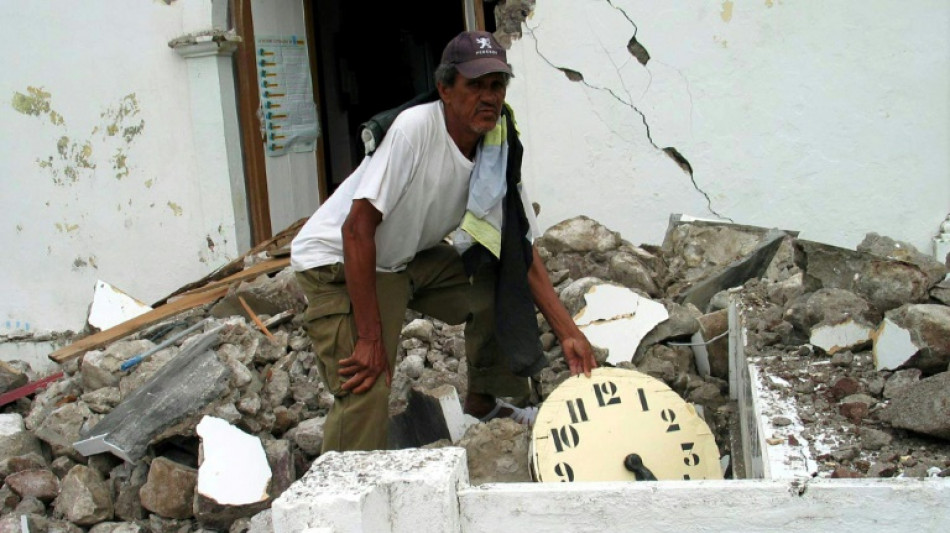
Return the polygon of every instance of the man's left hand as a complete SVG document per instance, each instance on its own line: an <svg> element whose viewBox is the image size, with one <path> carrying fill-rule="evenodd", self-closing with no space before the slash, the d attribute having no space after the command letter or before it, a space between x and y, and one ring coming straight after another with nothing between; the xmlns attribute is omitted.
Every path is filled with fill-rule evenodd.
<svg viewBox="0 0 950 533"><path fill-rule="evenodd" d="M578 331L571 336L560 340L565 359L573 376L583 373L589 378L591 374L591 370L598 366L594 356L593 350L586 336L582 332Z"/></svg>

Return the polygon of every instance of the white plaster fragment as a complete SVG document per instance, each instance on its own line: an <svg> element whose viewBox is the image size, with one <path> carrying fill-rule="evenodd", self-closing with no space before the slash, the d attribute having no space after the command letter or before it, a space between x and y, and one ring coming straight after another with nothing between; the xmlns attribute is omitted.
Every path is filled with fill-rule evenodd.
<svg viewBox="0 0 950 533"><path fill-rule="evenodd" d="M105 330L138 316L152 309L151 307L132 297L102 280L97 280L93 300L89 313L88 320L89 324L101 330Z"/></svg>
<svg viewBox="0 0 950 533"><path fill-rule="evenodd" d="M574 318L575 322L593 345L607 349L609 353L607 362L614 364L626 361L630 362L644 336L662 322L669 318L669 314L663 304L640 296L628 288L605 284L593 286L585 296L586 306Z"/></svg>
<svg viewBox="0 0 950 533"><path fill-rule="evenodd" d="M917 353L919 349L912 341L910 332L889 319L885 318L877 330L872 333L873 345L873 354L876 370L892 370L901 366Z"/></svg>
<svg viewBox="0 0 950 533"><path fill-rule="evenodd" d="M812 329L810 339L811 344L821 348L829 354L834 354L840 351L846 350L870 341L872 329L868 326L850 319L838 324L820 326Z"/></svg>
<svg viewBox="0 0 950 533"><path fill-rule="evenodd" d="M21 432L25 430L23 418L20 414L10 413L12 414L0 414L0 437L11 436Z"/></svg>
<svg viewBox="0 0 950 533"><path fill-rule="evenodd" d="M195 429L202 440L203 452L203 461L199 467L197 489L199 493L223 505L244 505L267 500L267 489L272 473L263 448L259 438L247 434L219 418L204 416Z"/></svg>

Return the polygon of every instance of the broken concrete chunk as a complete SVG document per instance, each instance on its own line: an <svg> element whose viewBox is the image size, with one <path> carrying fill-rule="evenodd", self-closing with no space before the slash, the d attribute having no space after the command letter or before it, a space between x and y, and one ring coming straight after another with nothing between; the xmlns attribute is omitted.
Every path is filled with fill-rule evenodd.
<svg viewBox="0 0 950 533"><path fill-rule="evenodd" d="M636 363L650 347L663 342L675 339L687 339L699 330L699 324L698 319L702 314L696 307L690 304L682 305L669 301L664 301L663 303L669 315L667 319L661 322L646 334L639 344L632 360Z"/></svg>
<svg viewBox="0 0 950 533"><path fill-rule="evenodd" d="M573 319L592 344L609 350L608 362L612 364L631 361L642 339L659 324L669 318L669 313L663 304L640 296L630 289L604 284L592 287L585 295L586 305Z"/></svg>
<svg viewBox="0 0 950 533"><path fill-rule="evenodd" d="M657 284L654 271L642 262L638 256L628 252L621 251L611 256L608 263L607 278L624 286L641 290L653 297L659 296L661 292Z"/></svg>
<svg viewBox="0 0 950 533"><path fill-rule="evenodd" d="M293 429L288 433L288 437L291 438L298 448L306 454L312 456L319 456L322 445L324 435L323 428L326 418L327 417L318 417L302 421Z"/></svg>
<svg viewBox="0 0 950 533"><path fill-rule="evenodd" d="M849 319L841 323L823 325L812 328L811 332L810 343L831 355L837 354L838 352L855 349L870 343L872 328L865 324Z"/></svg>
<svg viewBox="0 0 950 533"><path fill-rule="evenodd" d="M867 233L863 241L856 247L857 251L906 262L915 265L928 275L930 287L944 278L948 272L947 266L928 255L921 253L913 245L871 232Z"/></svg>
<svg viewBox="0 0 950 533"><path fill-rule="evenodd" d="M23 499L30 498L34 498L47 503L52 501L58 496L60 489L60 481L52 471L44 469L34 469L16 472L6 477L5 482L13 491Z"/></svg>
<svg viewBox="0 0 950 533"><path fill-rule="evenodd" d="M61 492L54 505L57 512L66 517L69 521L82 526L88 526L111 519L115 516L111 491L108 483L102 478L98 472L84 465L75 465L62 480Z"/></svg>
<svg viewBox="0 0 950 533"><path fill-rule="evenodd" d="M221 419L205 416L197 426L197 433L202 439L203 460L199 466L197 489L199 493L221 504L232 505L244 505L266 500L268 496L266 490L271 477L271 471L262 445L259 438L245 433Z"/></svg>
<svg viewBox="0 0 950 533"><path fill-rule="evenodd" d="M124 460L135 462L143 456L149 443L167 429L198 413L201 409L220 397L227 389L229 373L227 366L220 362L210 348L217 342L217 333L210 333L187 345L177 356L158 371L149 382L138 389L90 430L83 433L80 441L74 443L74 448L85 456L109 451Z"/></svg>
<svg viewBox="0 0 950 533"><path fill-rule="evenodd" d="M618 248L622 242L619 235L592 219L582 215L565 220L549 228L539 240L539 244L552 253L573 252L607 252Z"/></svg>
<svg viewBox="0 0 950 533"><path fill-rule="evenodd" d="M18 388L28 383L29 378L25 372L13 365L4 361L0 361L0 394Z"/></svg>
<svg viewBox="0 0 950 533"><path fill-rule="evenodd" d="M139 491L142 506L146 509L165 518L185 519L193 516L193 501L198 474L196 469L181 464L164 457L158 457L153 460L149 469L147 481Z"/></svg>
<svg viewBox="0 0 950 533"><path fill-rule="evenodd" d="M42 455L42 448L39 440L25 428L23 417L18 414L13 413L9 414L0 414L0 460L5 460L10 458L34 453Z"/></svg>
<svg viewBox="0 0 950 533"><path fill-rule="evenodd" d="M765 273L782 243L789 236L786 232L778 230L768 231L754 250L749 254L733 262L720 271L694 284L681 294L677 301L684 304L692 304L701 310L706 310L710 300L714 295L724 290L739 286L749 280L762 277Z"/></svg>
<svg viewBox="0 0 950 533"><path fill-rule="evenodd" d="M874 342L873 351L877 370L888 369L895 369L906 366L919 368L927 375L945 371L950 361L950 307L934 304L920 304L916 305L906 305L887 313L885 320L873 334Z"/></svg>
<svg viewBox="0 0 950 533"><path fill-rule="evenodd" d="M82 402L76 402L63 405L50 413L34 431L36 437L48 443L52 448L54 455L75 455L72 445L80 436L82 431L99 419L99 415L94 415L88 407Z"/></svg>
<svg viewBox="0 0 950 533"><path fill-rule="evenodd" d="M531 482L531 478L529 462L523 459L528 456L531 429L508 418L497 418L488 422L471 426L457 445L465 449L466 453L470 484L477 485L487 482Z"/></svg>
<svg viewBox="0 0 950 533"><path fill-rule="evenodd" d="M884 312L908 303L917 303L926 301L930 284L929 276L916 265L879 256L810 241L798 240L794 243L796 247L796 263L804 272L805 292L811 292L823 287L850 290L867 299L876 310Z"/></svg>
<svg viewBox="0 0 950 533"><path fill-rule="evenodd" d="M768 296L770 301L777 305L784 306L793 301L804 293L803 275L800 271L785 280L769 285L768 290Z"/></svg>
<svg viewBox="0 0 950 533"><path fill-rule="evenodd" d="M334 531L351 531L358 526L363 531L393 531L436 532L461 530L457 489L466 477L465 452L459 448L452 448L366 452L329 452L319 457L305 476L272 504L273 531L303 531L317 523ZM406 502L425 502L426 513L418 513L418 505L407 505Z"/></svg>
<svg viewBox="0 0 950 533"><path fill-rule="evenodd" d="M944 305L950 305L950 276L947 276L933 287L930 292L931 298Z"/></svg>
<svg viewBox="0 0 950 533"><path fill-rule="evenodd" d="M911 368L909 369L899 370L893 373L886 381L883 388L882 394L884 398L893 398L899 391L908 386L917 383L922 377L921 369Z"/></svg>
<svg viewBox="0 0 950 533"><path fill-rule="evenodd" d="M943 372L907 386L897 392L888 405L880 414L880 418L895 427L950 440L950 372Z"/></svg>
<svg viewBox="0 0 950 533"><path fill-rule="evenodd" d="M435 327L430 320L422 319L414 319L403 327L401 335L401 339L414 338L419 339L427 344L431 343L436 334Z"/></svg>

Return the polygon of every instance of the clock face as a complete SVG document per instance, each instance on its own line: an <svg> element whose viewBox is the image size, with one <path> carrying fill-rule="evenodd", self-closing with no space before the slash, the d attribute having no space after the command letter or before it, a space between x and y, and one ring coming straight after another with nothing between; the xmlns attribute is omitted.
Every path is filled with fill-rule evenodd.
<svg viewBox="0 0 950 533"><path fill-rule="evenodd" d="M711 431L692 406L661 381L636 371L616 368L593 369L590 379L583 375L571 377L556 388L540 406L532 433L532 456L534 472L537 479L545 482L649 480L653 476L656 480L722 479L718 449Z"/></svg>

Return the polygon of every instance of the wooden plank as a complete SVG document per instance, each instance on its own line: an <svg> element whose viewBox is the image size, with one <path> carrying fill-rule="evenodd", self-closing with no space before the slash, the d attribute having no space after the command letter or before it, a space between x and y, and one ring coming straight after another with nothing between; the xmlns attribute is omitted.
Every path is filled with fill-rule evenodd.
<svg viewBox="0 0 950 533"><path fill-rule="evenodd" d="M45 387L51 383L63 377L64 372L56 372L50 376L40 379L4 393L0 395L0 407L23 397L27 396Z"/></svg>
<svg viewBox="0 0 950 533"><path fill-rule="evenodd" d="M109 343L139 331L149 326L181 312L212 302L225 295L229 287L225 285L217 288L188 295L115 326L83 338L65 347L55 351L48 355L50 359L60 364L64 363L77 357L90 350L97 349Z"/></svg>
<svg viewBox="0 0 950 533"><path fill-rule="evenodd" d="M260 263L223 279L185 293L163 305L132 319L111 328L86 337L50 354L49 359L61 364L74 358L90 350L97 349L119 339L132 334L181 312L212 302L226 295L231 284L253 278L286 268L290 263L288 256Z"/></svg>
<svg viewBox="0 0 950 533"><path fill-rule="evenodd" d="M255 278L261 275L284 269L290 264L290 257L280 257L254 265L241 271L231 275L225 278L191 290L183 293L177 297L168 301L176 301L181 297L216 289L222 286L227 286L233 283Z"/></svg>

